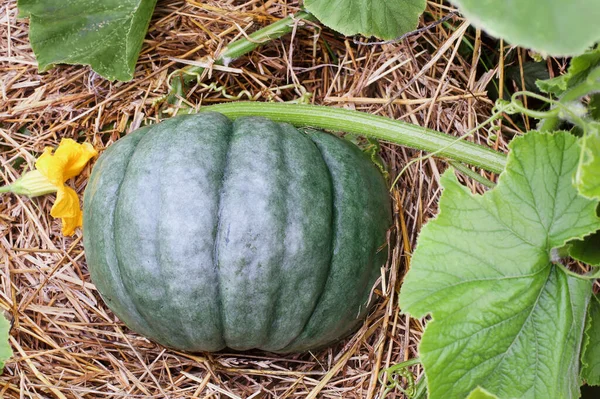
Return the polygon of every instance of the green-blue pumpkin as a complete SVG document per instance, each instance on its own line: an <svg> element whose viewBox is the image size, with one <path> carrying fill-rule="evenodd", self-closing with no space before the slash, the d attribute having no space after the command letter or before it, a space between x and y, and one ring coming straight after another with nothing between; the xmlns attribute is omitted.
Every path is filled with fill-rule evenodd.
<svg viewBox="0 0 600 399"><path fill-rule="evenodd" d="M291 126L256 117L241 118L232 122L221 114L210 113L172 118L164 122L139 129L110 146L97 161L84 196L84 246L92 279L107 304L128 327L163 345L183 351L216 351L227 347L236 350L259 349L276 352L297 352L322 347L350 333L366 314L370 292L387 257L386 233L391 224L391 208L384 178L364 153L352 143L320 131L302 132Z"/></svg>

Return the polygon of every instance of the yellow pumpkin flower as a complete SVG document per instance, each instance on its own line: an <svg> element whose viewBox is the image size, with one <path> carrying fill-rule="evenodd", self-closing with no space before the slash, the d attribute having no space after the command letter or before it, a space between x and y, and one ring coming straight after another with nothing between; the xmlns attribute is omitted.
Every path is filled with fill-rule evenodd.
<svg viewBox="0 0 600 399"><path fill-rule="evenodd" d="M77 194L73 189L64 184L67 180L79 174L91 158L97 155L97 151L88 143L80 144L71 139L63 139L55 152L52 148L47 147L35 163L36 169L25 174L12 185L0 187L0 192L12 192L33 197L55 192L57 193L56 200L51 210L51 216L62 219L62 233L69 236L74 234L76 228L82 226L82 215Z"/></svg>

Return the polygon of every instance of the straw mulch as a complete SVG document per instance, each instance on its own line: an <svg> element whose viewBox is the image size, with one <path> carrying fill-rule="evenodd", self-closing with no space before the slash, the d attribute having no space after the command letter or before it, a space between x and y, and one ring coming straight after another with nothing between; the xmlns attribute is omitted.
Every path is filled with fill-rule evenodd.
<svg viewBox="0 0 600 399"><path fill-rule="evenodd" d="M54 196L31 199L9 195L0 196L0 306L14 321L10 341L15 353L0 380L0 398L191 398L195 397L250 398L381 398L384 388L377 378L379 372L396 363L415 358L423 321L410 320L398 307L397 294L421 225L435 213L440 190L439 177L446 165L443 161L428 159L413 164L394 187L395 225L390 234L390 260L375 291L376 306L362 328L353 336L331 348L316 353L282 356L259 352L242 353L186 354L163 348L126 329L103 303L88 273L79 230L73 238L60 235L60 223L49 216ZM28 21L17 19L16 0L4 0L0 5L0 185L11 183L32 166L45 146L56 146L63 136L90 142L100 151L142 124L158 121L159 101L168 91L167 76L182 65L173 58L192 60L215 54L234 39L298 10L298 1L281 0L159 1L138 65L135 79L129 83L107 82L86 67L62 66L40 75L28 41ZM230 101L231 97L264 101L289 101L297 99L305 90L313 94L312 102L381 114L458 135L489 116L492 104L484 89L497 74L498 65L485 72L476 69L481 41L474 30L464 30L466 22L457 15L447 22L393 44L364 46L313 23L301 23L295 34L273 42L230 65L235 71L213 71L185 97L191 105ZM403 166L421 153L382 142L382 154L394 178ZM445 15L452 9L431 1L424 25ZM456 49L466 39L476 48L473 58L464 59ZM69 184L82 193L90 171L89 167ZM483 131L469 139L486 144L489 132ZM491 144L505 151L503 136ZM403 398L401 391L393 390L387 397ZM421 367L412 367L416 378L422 375ZM479 185L465 181L475 191L483 191Z"/></svg>

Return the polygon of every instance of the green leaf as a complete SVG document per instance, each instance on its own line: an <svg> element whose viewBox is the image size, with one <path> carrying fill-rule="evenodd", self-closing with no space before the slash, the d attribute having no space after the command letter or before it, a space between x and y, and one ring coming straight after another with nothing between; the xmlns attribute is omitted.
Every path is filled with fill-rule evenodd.
<svg viewBox="0 0 600 399"><path fill-rule="evenodd" d="M493 36L504 38L512 44L530 48L545 54L557 56L570 56L582 53L600 39L600 25L598 21L600 17L600 0L537 0L517 1L495 0L451 0L474 25L483 29Z"/></svg>
<svg viewBox="0 0 600 399"><path fill-rule="evenodd" d="M549 94L553 94L559 97L567 90L584 82L592 70L596 67L600 65L600 48L589 51L572 59L569 67L567 73L551 79L537 81L536 83L541 91Z"/></svg>
<svg viewBox="0 0 600 399"><path fill-rule="evenodd" d="M419 17L425 9L426 0L304 0L304 7L317 17L321 22L329 27L346 35L361 34L365 36L375 36L389 41L417 28Z"/></svg>
<svg viewBox="0 0 600 399"><path fill-rule="evenodd" d="M9 343L9 339L10 323L4 316L5 315L0 314L0 375L4 367L6 361L12 356L12 352L11 347Z"/></svg>
<svg viewBox="0 0 600 399"><path fill-rule="evenodd" d="M476 389L471 392L467 398L468 399L498 399L498 397L490 393L484 389L480 387L477 387Z"/></svg>
<svg viewBox="0 0 600 399"><path fill-rule="evenodd" d="M588 110L590 114L590 115L595 121L600 122L600 95L598 94L593 94L591 95L590 96L590 100L588 104Z"/></svg>
<svg viewBox="0 0 600 399"><path fill-rule="evenodd" d="M586 381L588 385L600 386L600 300L596 294L592 298L589 309L585 335L585 343L582 358L582 378Z"/></svg>
<svg viewBox="0 0 600 399"><path fill-rule="evenodd" d="M574 240L568 244L568 252L571 257L592 266L600 266L600 232L596 232L582 240Z"/></svg>
<svg viewBox="0 0 600 399"><path fill-rule="evenodd" d="M157 0L17 0L21 17L30 17L30 28L29 37L41 72L48 70L55 64L75 64L90 65L95 72L107 79L127 81L132 79L135 67L156 1Z"/></svg>
<svg viewBox="0 0 600 399"><path fill-rule="evenodd" d="M512 80L520 90L522 89L535 92L539 90L536 82L549 79L549 74L546 62L535 62L531 61L522 63L522 65L512 65L505 68L505 79ZM509 94L507 98L509 98L512 93L507 86L505 89ZM525 85L523 89L521 82L521 75L523 75L523 78Z"/></svg>
<svg viewBox="0 0 600 399"><path fill-rule="evenodd" d="M497 186L483 195L474 195L458 182L451 170L441 177L444 188L438 217L427 224L421 232L410 270L404 282L400 296L400 307L418 319L431 312L433 320L428 323L419 350L429 385L430 399L466 397L477 385L502 398L537 399L579 397L579 357L586 311L592 288L591 282L570 276L552 262L554 249L564 246L568 240L584 237L600 228L600 220L596 215L597 202L580 197L572 184L572 177L577 167L578 151L577 139L569 133L544 134L532 132L512 141L506 169L501 175Z"/></svg>
<svg viewBox="0 0 600 399"><path fill-rule="evenodd" d="M596 122L592 122L587 126L589 127L580 141L581 152L577 172L575 178L575 184L581 195L591 199L596 199L600 200L600 123Z"/></svg>

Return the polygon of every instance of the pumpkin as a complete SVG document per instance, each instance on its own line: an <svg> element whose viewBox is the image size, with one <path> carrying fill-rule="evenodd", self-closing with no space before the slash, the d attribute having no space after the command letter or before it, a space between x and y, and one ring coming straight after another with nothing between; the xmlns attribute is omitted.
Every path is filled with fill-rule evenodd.
<svg viewBox="0 0 600 399"><path fill-rule="evenodd" d="M303 351L323 347L352 332L367 312L371 290L387 257L386 233L391 223L391 209L386 184L378 169L356 145L321 131L302 132L291 126L256 117L246 117L231 121L221 114L208 113L175 117L131 133L106 149L95 165L84 195L84 246L91 277L105 302L129 328L163 345L183 351L216 351L227 347L236 350L260 349L280 353Z"/></svg>

